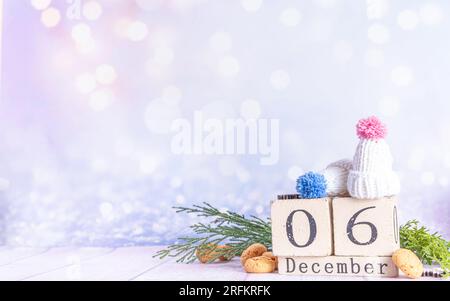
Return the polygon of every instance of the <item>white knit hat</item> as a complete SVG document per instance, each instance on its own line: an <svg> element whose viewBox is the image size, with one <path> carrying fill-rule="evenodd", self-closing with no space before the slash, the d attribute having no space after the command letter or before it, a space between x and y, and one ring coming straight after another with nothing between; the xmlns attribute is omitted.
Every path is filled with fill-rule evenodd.
<svg viewBox="0 0 450 301"><path fill-rule="evenodd" d="M317 198L341 196L348 196L347 185L347 180L350 168L351 170L352 161L345 159L332 163L319 173L309 172L301 176L297 179L296 188L297 191L302 198L310 199Z"/></svg>
<svg viewBox="0 0 450 301"><path fill-rule="evenodd" d="M332 197L337 196L348 196L347 184L349 172L352 167L352 161L347 159L343 159L336 162L329 164L326 169L321 172L325 178L327 185L327 195Z"/></svg>
<svg viewBox="0 0 450 301"><path fill-rule="evenodd" d="M362 199L375 199L398 194L400 190L400 183L397 175L392 169L393 161L389 146L384 139L387 133L386 127L375 117L368 117L370 118L360 120L357 125L357 134L360 140L353 159L353 165L348 177L347 187L350 195L355 198Z"/></svg>

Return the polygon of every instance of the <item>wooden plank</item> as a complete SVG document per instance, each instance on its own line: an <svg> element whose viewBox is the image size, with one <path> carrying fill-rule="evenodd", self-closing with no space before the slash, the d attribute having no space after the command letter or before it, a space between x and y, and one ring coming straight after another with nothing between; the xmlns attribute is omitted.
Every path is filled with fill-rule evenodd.
<svg viewBox="0 0 450 301"><path fill-rule="evenodd" d="M49 250L46 248L20 248L4 247L0 252L0 266L4 266L12 263L16 261L24 259L43 254L45 252Z"/></svg>
<svg viewBox="0 0 450 301"><path fill-rule="evenodd" d="M127 248L120 248L116 249L112 252L105 255L81 261L75 265L69 266L63 269L59 269L30 278L28 279L39 281L44 280L49 281L72 280L90 281L113 280L118 281L129 280L143 273L150 268L166 262L152 256L162 247L129 247Z"/></svg>
<svg viewBox="0 0 450 301"><path fill-rule="evenodd" d="M244 272L238 257L229 262L218 262L207 264L194 263L190 264L182 264L172 261L161 265L149 270L145 273L132 280L138 281L153 281L158 280L165 281L199 281L203 280L216 281L241 281L245 280L248 274Z"/></svg>
<svg viewBox="0 0 450 301"><path fill-rule="evenodd" d="M108 252L108 249L100 248L85 248L81 249L67 248L53 248L39 255L33 256L19 260L7 265L0 267L0 280L22 280L51 271L71 266L89 258Z"/></svg>
<svg viewBox="0 0 450 301"><path fill-rule="evenodd" d="M259 281L339 281L343 280L360 281L376 281L380 280L397 281L405 281L410 280L402 275L396 278L352 277L336 276L292 275L281 275L277 273L265 274L249 274L244 272L238 257L229 262L209 264L177 264L174 259L166 260L161 260L152 257L155 252L164 247L144 247L112 249L106 248L63 248L51 249L46 252L40 249L0 247L0 258L15 259L0 268L0 280L136 280L140 281L153 280L166 280L170 281L179 280L216 280ZM414 281L439 281L442 279L423 277Z"/></svg>

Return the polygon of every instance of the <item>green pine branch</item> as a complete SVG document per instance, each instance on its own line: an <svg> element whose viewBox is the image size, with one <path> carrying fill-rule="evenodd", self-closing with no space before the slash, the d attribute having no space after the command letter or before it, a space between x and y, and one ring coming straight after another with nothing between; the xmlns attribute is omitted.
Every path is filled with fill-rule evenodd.
<svg viewBox="0 0 450 301"><path fill-rule="evenodd" d="M444 273L444 277L450 276L450 242L443 239L437 232L431 233L425 226L419 226L419 222L416 220L411 220L400 228L400 239L401 247L412 251L421 259L423 263L431 265L432 264L439 264Z"/></svg>
<svg viewBox="0 0 450 301"><path fill-rule="evenodd" d="M209 249L214 249L214 246L223 244L228 246L227 248L214 250L214 257L209 261L213 261L220 257L231 258L238 256L250 245L257 242L263 244L269 248L271 245L271 225L270 220L266 221L254 216L246 217L237 213L229 211L223 212L205 202L202 206L196 205L190 208L184 207L175 207L177 213L182 213L193 214L199 217L211 218L210 224L196 223L190 227L194 233L192 237L182 237L178 239L177 243L169 246L165 249L159 251L155 256L160 258L173 257L178 258L177 262L193 263L196 259L196 250L201 247L205 250Z"/></svg>

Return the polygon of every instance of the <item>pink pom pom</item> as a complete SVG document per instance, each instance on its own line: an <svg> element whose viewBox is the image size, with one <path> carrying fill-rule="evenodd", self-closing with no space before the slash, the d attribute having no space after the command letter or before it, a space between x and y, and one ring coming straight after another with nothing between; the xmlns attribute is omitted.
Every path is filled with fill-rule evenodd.
<svg viewBox="0 0 450 301"><path fill-rule="evenodd" d="M384 139L387 133L387 128L377 117L373 116L366 119L361 119L358 123L356 127L357 129L357 134L360 139L372 139L370 140Z"/></svg>

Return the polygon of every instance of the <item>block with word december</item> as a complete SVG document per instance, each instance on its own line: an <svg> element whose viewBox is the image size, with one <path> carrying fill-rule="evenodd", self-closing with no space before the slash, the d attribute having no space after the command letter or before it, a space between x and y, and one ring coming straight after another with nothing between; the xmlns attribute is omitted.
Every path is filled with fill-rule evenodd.
<svg viewBox="0 0 450 301"><path fill-rule="evenodd" d="M272 202L271 210L272 232L272 243L274 256L326 256L332 254L332 233L331 210L331 199L326 198L320 199L289 199L279 200Z"/></svg>
<svg viewBox="0 0 450 301"><path fill-rule="evenodd" d="M324 257L279 257L278 269L280 274L293 275L328 275L351 276L393 277L398 276L398 270L392 261L391 257L369 257L347 256L328 256Z"/></svg>
<svg viewBox="0 0 450 301"><path fill-rule="evenodd" d="M365 200L350 198L336 198L332 200L333 215L334 247L335 255L342 256L391 256L395 250L399 249L399 231L397 215L397 199L394 197L371 200Z"/></svg>

